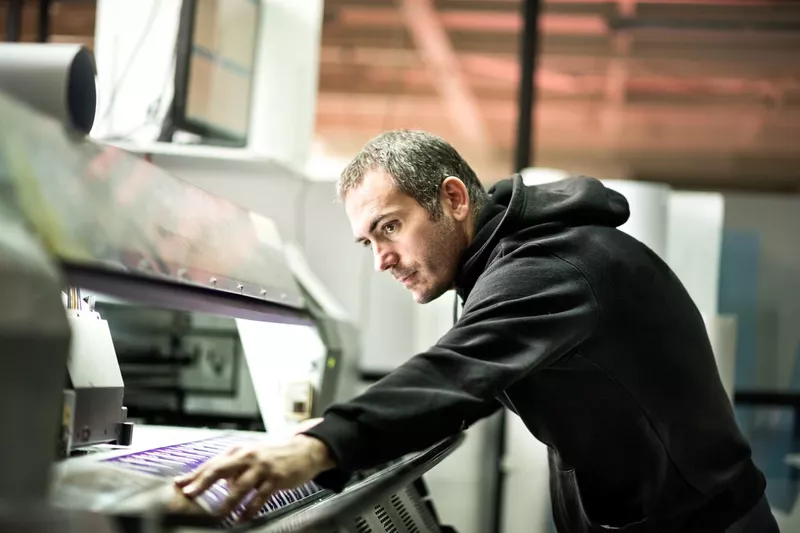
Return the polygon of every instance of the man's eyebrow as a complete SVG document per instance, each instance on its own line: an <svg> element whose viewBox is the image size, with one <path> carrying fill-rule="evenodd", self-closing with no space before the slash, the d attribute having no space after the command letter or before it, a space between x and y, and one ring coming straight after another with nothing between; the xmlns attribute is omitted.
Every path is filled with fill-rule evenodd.
<svg viewBox="0 0 800 533"><path fill-rule="evenodd" d="M373 233L380 222L385 218L395 213L393 211L389 212L375 216L370 223L368 230L369 234ZM367 239L364 237L359 237L355 239L355 243L362 243Z"/></svg>
<svg viewBox="0 0 800 533"><path fill-rule="evenodd" d="M375 229L380 222L381 220L389 215L388 213L384 213L373 218L373 219L370 224L368 232L373 233Z"/></svg>

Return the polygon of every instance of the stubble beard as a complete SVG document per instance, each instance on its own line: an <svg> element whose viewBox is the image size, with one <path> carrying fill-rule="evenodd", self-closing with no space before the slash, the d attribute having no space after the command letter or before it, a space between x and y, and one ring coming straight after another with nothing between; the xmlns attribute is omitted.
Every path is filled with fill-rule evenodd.
<svg viewBox="0 0 800 533"><path fill-rule="evenodd" d="M435 224L435 230L428 242L425 257L425 264L429 273L433 273L436 277L432 281L435 283L424 292L414 296L418 304L426 304L438 298L452 287L459 259L463 246L455 221L443 215Z"/></svg>

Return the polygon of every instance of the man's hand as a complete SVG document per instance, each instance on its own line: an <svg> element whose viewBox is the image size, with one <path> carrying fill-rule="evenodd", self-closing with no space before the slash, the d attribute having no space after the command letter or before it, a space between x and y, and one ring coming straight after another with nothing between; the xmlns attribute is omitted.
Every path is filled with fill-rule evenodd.
<svg viewBox="0 0 800 533"><path fill-rule="evenodd" d="M297 434L286 445L274 445L258 444L233 449L228 452L209 461L191 473L176 479L175 484L190 498L195 498L221 479L227 480L229 496L220 511L221 516L226 516L234 509L254 490L255 493L242 514L241 519L246 519L255 515L263 506L273 493L279 490L294 488L311 480L322 472L335 467L326 445L321 441L313 437Z"/></svg>

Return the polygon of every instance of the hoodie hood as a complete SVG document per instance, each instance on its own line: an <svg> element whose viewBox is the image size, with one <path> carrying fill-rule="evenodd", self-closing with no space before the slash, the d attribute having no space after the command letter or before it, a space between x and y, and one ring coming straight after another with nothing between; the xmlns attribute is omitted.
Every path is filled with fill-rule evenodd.
<svg viewBox="0 0 800 533"><path fill-rule="evenodd" d="M456 290L463 300L485 267L500 240L519 231L534 227L554 224L566 227L572 226L591 225L618 227L628 220L630 213L628 203L623 195L606 187L597 179L581 176L577 176L554 182L540 185L526 185L519 174L496 183L488 192L489 200L477 219L475 237L462 258L456 280Z"/></svg>

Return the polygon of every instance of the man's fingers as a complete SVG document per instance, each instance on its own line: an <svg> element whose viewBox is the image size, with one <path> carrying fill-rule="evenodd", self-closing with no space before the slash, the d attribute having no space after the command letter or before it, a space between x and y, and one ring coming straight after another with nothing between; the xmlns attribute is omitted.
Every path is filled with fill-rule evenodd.
<svg viewBox="0 0 800 533"><path fill-rule="evenodd" d="M250 465L235 457L228 457L213 465L209 463L207 467L201 468L196 478L190 483L182 488L184 493L187 497L193 498L202 493L213 485L217 480L237 476Z"/></svg>
<svg viewBox="0 0 800 533"><path fill-rule="evenodd" d="M219 511L220 515L226 516L234 509L239 506L244 498L264 481L265 476L262 470L258 468L251 468L243 473L234 483L228 485L228 497Z"/></svg>
<svg viewBox="0 0 800 533"><path fill-rule="evenodd" d="M189 484L199 476L201 472L208 468L213 467L213 463L207 462L192 471L186 474L177 477L173 480L175 485L179 488L182 488ZM226 450L222 455L222 457L228 457L232 456L241 450L241 446L234 446Z"/></svg>
<svg viewBox="0 0 800 533"><path fill-rule="evenodd" d="M200 471L201 471L202 467L200 467L188 473L175 478L174 481L175 485L179 488L183 488L194 480L198 476Z"/></svg>
<svg viewBox="0 0 800 533"><path fill-rule="evenodd" d="M272 495L274 491L272 482L264 481L258 489L249 502L239 518L239 521L248 520L252 518L263 508L267 501Z"/></svg>

